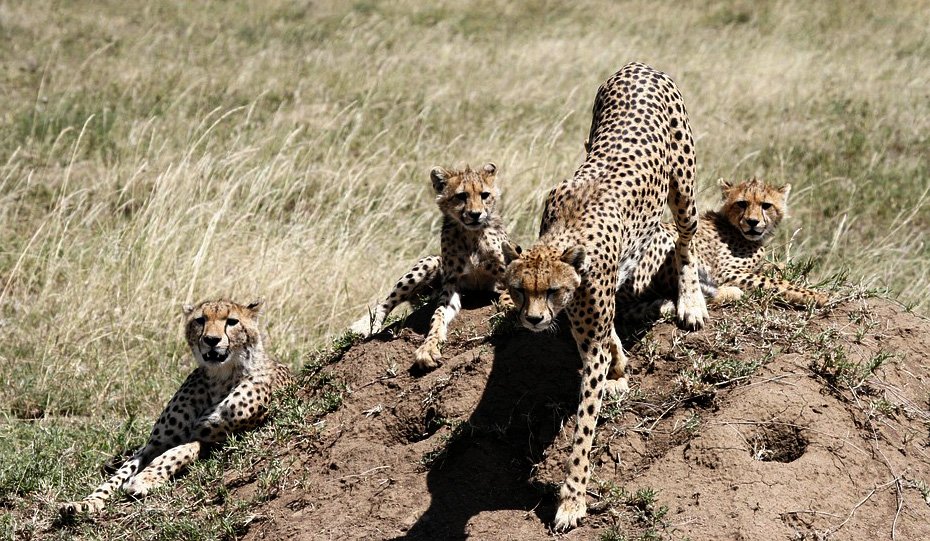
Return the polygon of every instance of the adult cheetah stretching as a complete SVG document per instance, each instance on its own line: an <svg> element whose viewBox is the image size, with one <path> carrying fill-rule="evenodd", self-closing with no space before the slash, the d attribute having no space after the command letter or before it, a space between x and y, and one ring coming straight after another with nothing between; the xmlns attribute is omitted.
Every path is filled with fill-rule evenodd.
<svg viewBox="0 0 930 541"><path fill-rule="evenodd" d="M229 434L255 427L264 420L272 391L293 381L290 370L272 359L265 352L258 323L261 301L243 305L226 300L204 302L197 306L185 306L186 324L186 338L198 366L187 378L155 423L147 444L136 452L115 474L82 500L61 504L59 510L62 515L99 512L118 489L137 496L143 495L162 484L197 458L203 445L224 441Z"/></svg>
<svg viewBox="0 0 930 541"><path fill-rule="evenodd" d="M694 149L687 115L679 90L668 76L640 63L630 63L600 86L594 105L586 158L570 180L562 181L547 197L538 241L522 255L508 245L503 250L509 263L504 278L524 326L536 332L550 328L561 309L566 311L583 363L583 376L572 447L554 525L559 531L574 527L586 512L585 491L591 472L589 457L597 418L605 390L617 392L628 388L625 373L626 358L614 329L616 289L635 268L658 226L664 206L669 204L678 230L674 265L679 271L677 315L682 326L699 329L708 315L691 252L691 240L698 224L694 198Z"/></svg>
<svg viewBox="0 0 930 541"><path fill-rule="evenodd" d="M768 277L757 272L765 257L765 243L770 238L786 213L790 184L777 187L758 179L754 178L735 184L720 179L719 183L723 200L720 209L702 214L693 242L703 293L718 304L740 299L745 288L757 288L777 292L785 302L797 305L825 305L829 298L824 293L800 287L783 280ZM674 295L678 277L672 259L677 234L672 224L663 223L647 249L640 264L627 281L622 284L618 293L618 303L630 304L629 315L636 319L653 318L674 312L674 307L669 299Z"/></svg>

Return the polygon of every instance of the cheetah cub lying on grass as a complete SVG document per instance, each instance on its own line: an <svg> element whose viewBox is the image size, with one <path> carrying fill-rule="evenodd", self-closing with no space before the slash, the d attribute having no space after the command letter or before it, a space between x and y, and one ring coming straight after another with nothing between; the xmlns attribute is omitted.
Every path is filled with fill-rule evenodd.
<svg viewBox="0 0 930 541"><path fill-rule="evenodd" d="M747 287L776 291L786 302L797 305L824 305L829 300L825 294L794 285L784 280L771 278L757 273L764 261L766 242L772 235L787 211L787 199L791 186L776 187L754 178L735 185L723 180L719 181L723 202L719 210L706 212L701 218L693 244L698 261L702 292L716 304L739 300ZM672 261L677 238L674 224L662 223L630 279L622 284L618 293L618 303L639 303L622 313L630 319L647 319L674 314L675 308L670 298L674 297L678 281L677 271Z"/></svg>
<svg viewBox="0 0 930 541"><path fill-rule="evenodd" d="M186 338L198 365L174 395L153 427L148 443L140 449L110 478L83 500L62 504L59 509L62 515L99 512L119 488L132 495L141 496L161 485L197 458L203 445L224 441L229 434L252 428L264 420L272 392L292 382L292 376L288 368L276 362L265 353L258 323L261 301L243 305L226 300L204 302L197 306L185 306L186 324Z"/></svg>
<svg viewBox="0 0 930 541"><path fill-rule="evenodd" d="M460 293L464 290L492 291L501 294L500 304L512 305L501 283L505 267L501 245L509 239L495 208L500 193L496 183L496 166L490 162L478 170L450 170L439 167L432 168L430 175L438 206L444 217L441 234L441 257L429 256L419 260L410 271L399 279L391 292L369 317L358 320L349 329L366 336L379 332L386 318L395 307L429 288L441 283L439 304L431 320L429 331L422 345L416 350L414 367L423 371L437 368L441 359L440 347L446 339L447 327L461 308Z"/></svg>

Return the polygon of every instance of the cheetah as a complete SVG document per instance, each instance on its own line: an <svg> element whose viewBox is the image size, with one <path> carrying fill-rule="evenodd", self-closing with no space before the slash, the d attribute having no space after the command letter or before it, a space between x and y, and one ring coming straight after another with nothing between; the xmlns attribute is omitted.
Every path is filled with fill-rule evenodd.
<svg viewBox="0 0 930 541"><path fill-rule="evenodd" d="M572 446L553 527L561 531L575 527L586 512L585 492L592 468L589 459L597 418L605 392L618 393L627 390L626 357L614 327L616 290L635 268L658 226L665 204L671 207L678 233L674 256L679 278L677 314L681 325L694 330L703 326L707 312L690 246L698 221L694 198L694 149L688 118L679 90L669 76L640 63L628 64L601 85L596 95L585 160L570 179L559 184L547 196L538 241L522 254L507 244L503 250L508 265L504 279L525 328L538 332L552 327L560 311L565 310L584 366Z"/></svg>
<svg viewBox="0 0 930 541"><path fill-rule="evenodd" d="M424 372L438 367L441 360L440 346L446 340L447 328L461 308L460 293L464 290L490 291L501 295L499 302L504 307L512 305L501 281L505 267L501 246L509 241L505 228L495 209L500 193L497 183L497 166L493 163L488 163L475 172L467 165L464 170L452 170L434 166L430 173L431 182L436 195L436 202L443 216L441 235L441 256L429 256L419 260L410 271L399 279L390 293L371 315L354 323L349 329L366 336L379 332L385 319L395 307L431 287L441 285L439 304L432 316L428 333L422 345L416 349L414 367Z"/></svg>
<svg viewBox="0 0 930 541"><path fill-rule="evenodd" d="M266 355L259 328L259 317L262 301L243 305L227 300L216 300L182 308L186 317L186 338L198 366L188 377L170 401L154 425L148 442L120 467L117 472L82 500L61 504L59 510L63 516L99 512L118 489L135 496L142 496L164 483L175 474L193 462L207 445L224 441L229 434L255 427L263 421L273 391L293 382L290 370Z"/></svg>
<svg viewBox="0 0 930 541"><path fill-rule="evenodd" d="M742 296L742 288L758 288L776 291L786 302L796 305L825 305L828 299L823 293L796 286L784 280L770 278L756 273L764 260L766 243L786 213L791 184L777 187L754 178L736 184L723 180L718 181L723 201L719 211L707 211L701 218L693 241L703 293L714 303L720 304L737 300ZM675 292L677 276L672 260L677 234L672 224L663 223L647 249L641 263L618 291L618 302L633 305L628 313L639 319L654 318L674 312L674 307L667 296ZM648 300L657 295L659 300Z"/></svg>

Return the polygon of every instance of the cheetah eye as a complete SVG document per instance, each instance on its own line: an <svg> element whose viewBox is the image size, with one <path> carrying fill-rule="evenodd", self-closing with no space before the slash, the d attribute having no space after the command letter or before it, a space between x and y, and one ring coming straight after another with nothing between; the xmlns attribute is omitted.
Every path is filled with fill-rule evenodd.
<svg viewBox="0 0 930 541"><path fill-rule="evenodd" d="M745 210L748 206L748 202L746 201L738 201L734 204L738 207Z"/></svg>
<svg viewBox="0 0 930 541"><path fill-rule="evenodd" d="M460 201L466 201L468 198L468 194L465 192L461 192L454 195L455 198Z"/></svg>
<svg viewBox="0 0 930 541"><path fill-rule="evenodd" d="M762 209L764 210L768 210L772 207L772 203L766 202L765 202L761 204Z"/></svg>
<svg viewBox="0 0 930 541"><path fill-rule="evenodd" d="M239 320L234 318L227 318L226 322L227 326L231 327L237 325L239 322Z"/></svg>
<svg viewBox="0 0 930 541"><path fill-rule="evenodd" d="M206 320L205 317L201 316L194 319L194 321L199 325L204 325Z"/></svg>
<svg viewBox="0 0 930 541"><path fill-rule="evenodd" d="M480 196L482 200L486 200L491 195L490 192L481 192Z"/></svg>

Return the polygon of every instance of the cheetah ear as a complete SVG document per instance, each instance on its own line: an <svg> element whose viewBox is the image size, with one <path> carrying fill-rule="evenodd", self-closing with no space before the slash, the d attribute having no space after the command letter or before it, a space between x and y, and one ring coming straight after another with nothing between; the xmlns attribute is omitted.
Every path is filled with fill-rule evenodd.
<svg viewBox="0 0 930 541"><path fill-rule="evenodd" d="M791 190L791 184L789 183L777 189L777 190L782 196L783 201L787 203L788 196Z"/></svg>
<svg viewBox="0 0 930 541"><path fill-rule="evenodd" d="M721 194L723 198L726 198L731 190L733 189L733 184L730 182L720 177L717 182L717 183L721 190Z"/></svg>
<svg viewBox="0 0 930 541"><path fill-rule="evenodd" d="M496 174L497 170L497 166L492 162L489 162L483 166L482 171L487 175L488 175L492 176Z"/></svg>
<svg viewBox="0 0 930 541"><path fill-rule="evenodd" d="M436 166L431 169L430 176L435 192L440 193L445 189L450 173L444 168Z"/></svg>
<svg viewBox="0 0 930 541"><path fill-rule="evenodd" d="M253 316L256 316L260 314L265 301L263 298L259 298L254 300L246 305L246 308L251 311Z"/></svg>
<svg viewBox="0 0 930 541"><path fill-rule="evenodd" d="M505 265L509 265L513 261L520 259L522 252L522 248L518 245L516 245L508 241L503 241L501 246L503 254L504 260Z"/></svg>
<svg viewBox="0 0 930 541"><path fill-rule="evenodd" d="M193 312L195 307L191 304L186 303L182 305L182 311L185 316L189 316Z"/></svg>
<svg viewBox="0 0 930 541"><path fill-rule="evenodd" d="M586 269L587 263L586 252L584 246L580 245L576 245L565 250L560 257L561 261L570 265L580 274L583 274Z"/></svg>

